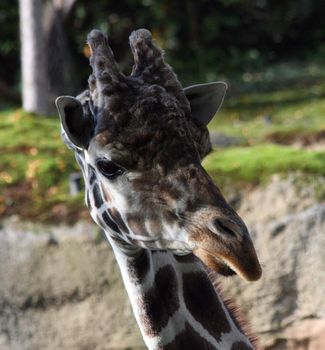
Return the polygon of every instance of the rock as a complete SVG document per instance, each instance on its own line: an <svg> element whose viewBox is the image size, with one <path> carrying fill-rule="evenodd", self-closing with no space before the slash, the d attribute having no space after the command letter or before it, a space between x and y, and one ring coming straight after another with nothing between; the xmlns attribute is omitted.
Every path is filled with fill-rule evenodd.
<svg viewBox="0 0 325 350"><path fill-rule="evenodd" d="M113 254L107 242L96 243L96 226L84 223L79 223L72 227L63 226L47 227L42 225L24 224L15 219L4 221L0 237L0 350L22 349L26 350L79 349L131 349L145 349L128 300ZM57 244L48 244L53 239Z"/></svg>
<svg viewBox="0 0 325 350"><path fill-rule="evenodd" d="M83 222L70 227L62 225L50 226L22 222L17 218L10 218L0 223L0 350L28 350L81 349L140 350L145 348L131 309L114 256L108 244L98 239L98 230L96 226ZM284 178L275 175L269 183L245 193L241 196L239 212L249 226L263 269L263 276L260 281L248 283L237 277L222 279L222 285L226 296L232 296L250 321L253 333L257 335L264 350L320 350L325 348L325 261L324 257L325 243L325 202L317 202L316 188L324 188L324 179L313 178L309 185L301 185L296 176Z"/></svg>
<svg viewBox="0 0 325 350"><path fill-rule="evenodd" d="M289 350L299 349L303 350L322 349L313 345L325 340L321 333L325 320L325 261L324 257L325 239L325 204L317 204L297 213L286 215L280 219L275 219L265 223L259 223L258 214L255 209L255 220L251 220L250 224L254 239L254 243L263 267L263 275L260 281L253 283L248 283L237 278L230 279L223 281L226 296L231 295L242 308L246 311L254 332L258 335L261 343L266 350L284 349ZM314 328L307 328L307 321L313 323ZM325 341L321 344L325 347ZM300 332L302 328L305 332Z"/></svg>
<svg viewBox="0 0 325 350"><path fill-rule="evenodd" d="M304 349L313 350L319 350L324 348L325 340L325 319L306 319L298 322L294 325L285 330L285 338L286 338L290 348L297 350L306 350Z"/></svg>
<svg viewBox="0 0 325 350"><path fill-rule="evenodd" d="M321 200L325 200L325 178L317 176L295 173L293 173L283 178L279 175L275 175L263 186L258 186L253 190L245 191L242 195L242 201L239 209L240 215L244 218L245 222L252 223L257 223L261 224L273 221L275 223L279 221L285 216L291 213L297 213L313 205Z"/></svg>

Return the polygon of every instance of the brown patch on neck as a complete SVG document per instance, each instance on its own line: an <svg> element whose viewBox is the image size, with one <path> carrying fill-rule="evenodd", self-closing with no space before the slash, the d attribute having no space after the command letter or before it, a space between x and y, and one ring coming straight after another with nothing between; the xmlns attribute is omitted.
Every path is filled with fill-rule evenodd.
<svg viewBox="0 0 325 350"><path fill-rule="evenodd" d="M144 330L147 335L152 336L158 335L162 329L166 326L170 318L179 308L179 302L177 292L178 289L176 273L171 265L167 265L158 270L155 277L153 286L144 296L140 307L143 311L141 318L141 322L144 326Z"/></svg>
<svg viewBox="0 0 325 350"><path fill-rule="evenodd" d="M213 286L206 273L202 272L185 273L183 277L184 301L188 310L197 321L219 342L222 334L231 332L231 328L224 311Z"/></svg>
<svg viewBox="0 0 325 350"><path fill-rule="evenodd" d="M130 277L136 281L136 283L141 284L150 270L151 262L150 256L150 252L148 250L144 249L143 249L139 255L134 258L128 260L128 270Z"/></svg>
<svg viewBox="0 0 325 350"><path fill-rule="evenodd" d="M249 346L245 343L241 341L237 341L239 342L236 342L232 345L231 350L253 350L253 348Z"/></svg>
<svg viewBox="0 0 325 350"><path fill-rule="evenodd" d="M172 342L164 346L159 348L159 350L204 350L217 350L214 346L206 340L198 333L187 323L184 330L178 334Z"/></svg>

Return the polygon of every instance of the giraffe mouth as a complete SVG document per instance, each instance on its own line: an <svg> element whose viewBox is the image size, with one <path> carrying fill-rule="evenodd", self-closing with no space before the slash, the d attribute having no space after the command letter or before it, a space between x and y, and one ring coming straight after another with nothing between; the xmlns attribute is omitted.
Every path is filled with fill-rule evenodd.
<svg viewBox="0 0 325 350"><path fill-rule="evenodd" d="M211 252L203 248L196 248L193 252L204 264L212 270L224 276L229 276L238 275L244 279L250 281L254 281L258 280L261 276L261 268L259 264L258 260L252 259L247 259L244 264L239 263L239 259L234 256L217 254Z"/></svg>
<svg viewBox="0 0 325 350"><path fill-rule="evenodd" d="M211 254L211 256L213 260L213 269L220 274L224 276L230 276L237 275L237 272L232 269L227 263L216 257L213 257Z"/></svg>
<svg viewBox="0 0 325 350"><path fill-rule="evenodd" d="M210 253L207 250L200 248L193 250L194 255L195 255L207 266L212 270L224 276L232 276L237 274L228 264L221 259Z"/></svg>

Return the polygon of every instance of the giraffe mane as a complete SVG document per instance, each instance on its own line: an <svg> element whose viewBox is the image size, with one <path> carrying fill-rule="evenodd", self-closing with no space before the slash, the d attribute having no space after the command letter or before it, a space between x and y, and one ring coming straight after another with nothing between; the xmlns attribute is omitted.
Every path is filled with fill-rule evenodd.
<svg viewBox="0 0 325 350"><path fill-rule="evenodd" d="M219 280L219 275L215 272L211 270L207 267L204 267L207 271L208 276L216 292L222 300L232 319L235 324L242 332L246 336L253 346L255 350L264 350L260 346L258 337L252 332L251 325L241 308L239 307L234 298L227 297L224 291L220 281Z"/></svg>

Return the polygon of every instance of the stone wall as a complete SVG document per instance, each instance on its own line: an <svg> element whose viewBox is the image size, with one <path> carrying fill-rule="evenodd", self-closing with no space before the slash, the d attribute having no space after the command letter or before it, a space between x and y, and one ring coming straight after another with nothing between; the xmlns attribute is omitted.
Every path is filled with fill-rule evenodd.
<svg viewBox="0 0 325 350"><path fill-rule="evenodd" d="M97 228L90 224L80 223L73 227L49 227L31 224L25 225L14 217L4 222L0 234L0 350L36 350L73 349L79 350L104 349L145 349L130 307L113 254L108 244L104 241L98 242Z"/></svg>
<svg viewBox="0 0 325 350"><path fill-rule="evenodd" d="M98 239L99 235L97 228L89 223L79 223L73 227L61 226L47 226L22 222L17 218L12 217L2 221L0 232L0 350L109 349L145 349L131 310L112 251L105 241ZM242 196L239 212L250 228L263 268L263 277L259 282L248 283L237 277L224 279L222 284L226 296L232 296L250 321L253 332L258 335L261 345L267 350L319 350L325 348L325 202L316 201L312 192L296 188L290 179L274 178L268 185L253 190Z"/></svg>
<svg viewBox="0 0 325 350"><path fill-rule="evenodd" d="M263 268L263 277L256 283L247 283L239 279L232 279L223 283L226 295L231 295L247 314L254 332L258 334L265 349L270 350L282 350L286 349L295 350L319 350L325 347L325 260L324 256L325 242L325 207L321 205L316 205L299 213L286 216L279 220L272 220L267 223L254 226L253 230L255 243Z"/></svg>
<svg viewBox="0 0 325 350"><path fill-rule="evenodd" d="M325 209L324 196L320 189L324 189L325 179L315 177L307 187L304 177L293 175L285 179L276 176L266 185L246 193L239 208L239 212L249 226L254 243L263 268L263 276L258 282L248 283L237 278L225 280L223 286L226 295L232 296L245 312L250 321L253 332L258 335L261 344L265 350L319 350L325 348Z"/></svg>

